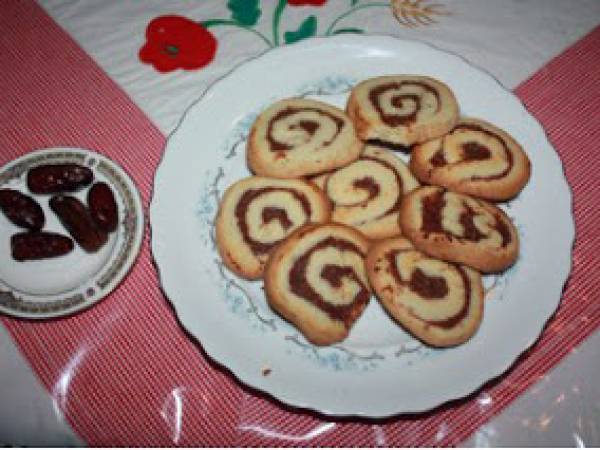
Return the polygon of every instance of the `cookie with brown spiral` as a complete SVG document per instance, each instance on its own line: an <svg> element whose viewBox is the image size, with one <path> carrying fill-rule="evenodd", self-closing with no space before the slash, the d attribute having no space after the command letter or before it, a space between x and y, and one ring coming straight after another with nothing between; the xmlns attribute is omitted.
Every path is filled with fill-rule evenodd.
<svg viewBox="0 0 600 450"><path fill-rule="evenodd" d="M478 119L462 118L447 135L416 146L412 150L410 164L411 170L423 183L439 185L455 191L494 201L504 201L516 196L523 188L529 180L531 167L530 161L518 142L503 130L487 122Z"/></svg>
<svg viewBox="0 0 600 450"><path fill-rule="evenodd" d="M329 345L344 339L367 305L371 295L364 264L364 259L368 249L368 240L354 229L340 224L329 223L317 225L313 224L304 226L292 234L274 250L269 259L265 272L265 289L270 306L283 317L296 326L309 341L316 345Z"/></svg>
<svg viewBox="0 0 600 450"><path fill-rule="evenodd" d="M475 334L482 320L484 305L484 292L481 275L477 271L466 266L435 259L415 249L406 238L394 238L380 241L370 248L366 260L367 271L371 285L381 303L390 315L404 328L420 340L431 346L442 347L454 346L463 343Z"/></svg>
<svg viewBox="0 0 600 450"><path fill-rule="evenodd" d="M400 206L403 196L419 186L419 183L402 160L389 150L373 145L367 145L358 160L344 167L319 177L315 181L324 191L333 204L332 221L352 226L360 231L370 239L379 239L400 235L399 216Z"/></svg>
<svg viewBox="0 0 600 450"><path fill-rule="evenodd" d="M408 147L443 135L452 129L459 117L459 106L450 88L440 81L430 77L413 75L396 75L372 78L358 84L353 88L346 107L346 111L353 122L358 135L362 140L381 142L394 146Z"/></svg>
<svg viewBox="0 0 600 450"><path fill-rule="evenodd" d="M331 215L329 202L322 192L311 183L301 180L284 180L261 177L248 177L237 182L227 189L220 204L216 222L216 242L224 263L233 272L245 278L256 279L261 277L269 254L277 244L282 241L295 230L306 223L327 221Z"/></svg>
<svg viewBox="0 0 600 450"><path fill-rule="evenodd" d="M462 194L449 191L442 187L434 186L427 186L416 189L404 197L401 207L400 220L403 235L409 239L417 249L431 256L448 261L464 264L483 272L498 272L508 267L516 261L519 251L519 240L516 228L503 211L491 203Z"/></svg>
<svg viewBox="0 0 600 450"><path fill-rule="evenodd" d="M257 175L279 178L292 178L319 173L343 166L357 159L362 149L362 144L357 137L352 123L343 111L331 105L319 101L301 98L292 98L276 102L260 114L252 126L247 144L247 161L251 170Z"/></svg>

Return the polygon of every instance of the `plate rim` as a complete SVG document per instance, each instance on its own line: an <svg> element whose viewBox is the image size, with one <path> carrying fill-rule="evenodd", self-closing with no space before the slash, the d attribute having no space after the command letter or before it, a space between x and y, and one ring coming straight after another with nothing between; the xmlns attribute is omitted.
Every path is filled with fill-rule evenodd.
<svg viewBox="0 0 600 450"><path fill-rule="evenodd" d="M231 374L239 382L266 395L277 402L296 408L306 409L331 417L343 417L364 419L371 418L386 418L398 415L427 412L453 401L461 399L477 391L488 382L505 374L540 337L550 320L559 308L566 284L572 271L573 261L572 253L576 237L574 210L573 191L566 176L565 168L559 155L549 139L547 133L539 121L525 106L519 97L512 91L503 86L495 76L460 55L423 41L411 39L402 39L387 35L371 34L367 36L342 35L327 37L313 37L292 45L273 48L245 60L236 65L228 72L211 83L197 99L189 105L173 130L169 135L155 173L149 211L150 235L150 248L161 287L165 296L172 305L179 323L194 339L211 360ZM171 297L174 291L167 278L159 260L161 251L155 237L154 229L158 215L157 192L164 169L167 152L173 145L174 138L192 111L208 97L225 80L245 65L260 63L261 58L282 53L292 53L308 47L324 44L335 45L335 41L370 47L381 41L424 48L429 51L441 52L471 67L494 82L532 122L545 138L545 145L551 149L552 163L560 168L569 214L565 224L569 235L565 237L564 247L569 249L565 261L564 270L557 279L562 281L556 283L561 286L557 297L543 317L539 328L535 327L529 335L526 343L519 352L494 365L494 369L487 371L492 374L484 376L480 382L462 385L464 389L454 389L451 394L416 408L396 408L374 411L367 408L352 412L344 411L306 403L295 397L288 396L281 392L273 392L263 378L244 372L243 367L224 360L222 356L217 354L218 347L208 340L199 338L187 323L176 303Z"/></svg>
<svg viewBox="0 0 600 450"><path fill-rule="evenodd" d="M62 153L84 154L86 158L92 158L106 163L122 177L130 191L137 215L132 242L131 251L126 255L122 266L104 288L97 290L95 294L76 304L60 310L48 312L29 312L6 308L4 305L0 304L0 314L16 319L39 321L49 320L73 316L88 309L102 301L116 289L127 277L129 273L133 268L140 254L147 220L140 192L135 182L129 173L118 162L99 152L84 147L66 146L61 145L33 149L9 161L0 168L2 170L9 168L27 158L32 158L39 155ZM68 290L67 294L79 288L79 286ZM104 264L98 271L99 273L108 264ZM110 258L107 262L114 259ZM61 296L66 295L62 292Z"/></svg>

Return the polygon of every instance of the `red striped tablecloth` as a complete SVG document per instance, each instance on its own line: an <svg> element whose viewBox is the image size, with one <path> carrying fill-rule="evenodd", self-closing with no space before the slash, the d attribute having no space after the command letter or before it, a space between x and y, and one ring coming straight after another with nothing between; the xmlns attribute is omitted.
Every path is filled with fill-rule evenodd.
<svg viewBox="0 0 600 450"><path fill-rule="evenodd" d="M238 384L229 374L214 365L182 330L160 289L146 238L140 257L131 273L114 293L89 311L59 320L36 322L3 318L2 322L74 430L90 445L129 446L197 445L252 446L308 445L315 446L421 446L458 444L527 389L600 325L600 274L593 269L600 247L597 173L600 168L595 146L600 140L600 28L596 29L517 88L516 92L536 118L540 120L561 157L575 197L574 211L577 231L573 271L559 309L536 345L518 360L508 374L487 384L479 392L426 414L402 416L380 421L331 420L308 412L290 409ZM164 137L124 93L62 29L31 1L4 1L0 18L0 65L3 74L0 80L0 165L33 149L54 146L76 146L94 149L114 159L130 173L140 189L147 213L153 177L165 143Z"/></svg>

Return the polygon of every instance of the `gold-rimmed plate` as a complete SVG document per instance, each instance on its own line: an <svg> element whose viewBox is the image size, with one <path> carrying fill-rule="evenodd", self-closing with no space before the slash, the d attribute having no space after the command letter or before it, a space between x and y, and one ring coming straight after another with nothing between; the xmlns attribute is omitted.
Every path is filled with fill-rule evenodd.
<svg viewBox="0 0 600 450"><path fill-rule="evenodd" d="M94 181L106 182L111 189L117 203L119 222L116 231L110 233L107 243L94 253L87 253L77 245L71 252L63 256L31 261L16 261L11 257L10 238L14 233L25 231L0 214L0 312L13 316L30 319L46 319L68 315L92 306L110 293L127 274L139 253L144 229L143 207L139 193L133 181L119 165L101 154L81 148L50 148L34 151L12 161L0 169L0 188L11 188L33 197L43 209L46 221L43 230L69 235L49 206L50 195L33 194L27 189L26 177L29 170L37 165L50 164L75 163L89 167L94 175ZM85 202L89 186L71 194Z"/></svg>

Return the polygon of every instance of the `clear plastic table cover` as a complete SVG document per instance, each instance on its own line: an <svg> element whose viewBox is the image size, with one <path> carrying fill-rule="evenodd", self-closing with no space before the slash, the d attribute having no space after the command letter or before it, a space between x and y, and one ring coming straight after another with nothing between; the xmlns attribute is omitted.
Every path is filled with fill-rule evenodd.
<svg viewBox="0 0 600 450"><path fill-rule="evenodd" d="M56 321L36 322L2 319L52 397L55 406L84 441L91 445L128 445L321 446L382 446L458 445L465 442L475 445L522 442L572 445L598 444L598 388L592 379L579 375L577 362L566 363L559 372L549 372L562 358L577 351L578 345L600 325L599 280L591 271L598 248L596 194L590 186L599 168L597 160L585 160L572 148L585 148L591 135L583 133L565 134L561 125L566 115L575 120L586 114L574 108L577 98L548 102L564 81L555 72L578 64L593 66L600 57L600 32L595 32L519 88L516 92L544 125L562 160L575 196L574 212L578 236L573 252L573 269L560 306L538 342L506 373L466 399L449 403L429 413L397 416L384 420L334 419L285 406L237 383L230 374L203 354L201 346L184 333L161 292L146 241L136 267L117 292L86 312ZM591 346L569 358L578 362L597 361L598 347ZM146 203L149 197L149 182L130 166L131 173L136 173ZM593 84L584 66L575 79L581 87ZM500 419L488 421L517 399ZM163 143L157 136L155 146Z"/></svg>
<svg viewBox="0 0 600 450"><path fill-rule="evenodd" d="M157 445L178 446L211 445L238 446L382 446L386 447L403 446L453 445L482 447L493 446L597 446L600 441L599 400L600 389L595 381L578 370L579 364L600 366L600 335L593 335L584 345L571 349L568 356L553 371L544 373L544 367L530 365L527 379L514 381L514 374L527 364L522 361L505 376L492 382L466 400L454 403L425 414L395 417L385 420L339 420L287 408L256 392L238 385L222 369L207 362L196 378L165 374L169 381L162 380L160 392L147 391L134 394L127 389L139 389L139 384L133 377L128 381L102 380L122 395L139 395L144 397L145 411L118 412L119 398L115 397L110 415L123 426L117 431L100 426L110 426L111 420L103 421L88 414L75 421L87 423L82 428L94 436L89 445ZM96 339L78 344L72 359L58 374L50 391L57 423L64 421L62 410L72 414L81 400L80 388L72 390L72 380L93 370L95 354L111 340L124 338L109 325L124 320L125 309L115 307L97 324L103 331ZM479 427L461 431L461 419L452 413L464 410L464 401L471 405L468 411ZM579 327L577 323L564 327L550 326L549 331L559 340L569 337ZM133 414L150 419L143 421L135 420L128 426L127 421ZM503 411L513 394L525 392ZM277 412L280 408L291 412L282 418ZM24 444L32 441L18 440L9 444ZM431 416L444 415L441 420L432 421ZM202 355L201 347L194 345L194 350ZM61 445L68 445L70 441L63 437ZM218 387L221 383L232 384L226 388ZM579 323L591 318L585 314ZM105 393L107 388L100 388L97 393ZM82 430L79 423L74 429ZM49 442L41 438L38 443Z"/></svg>

